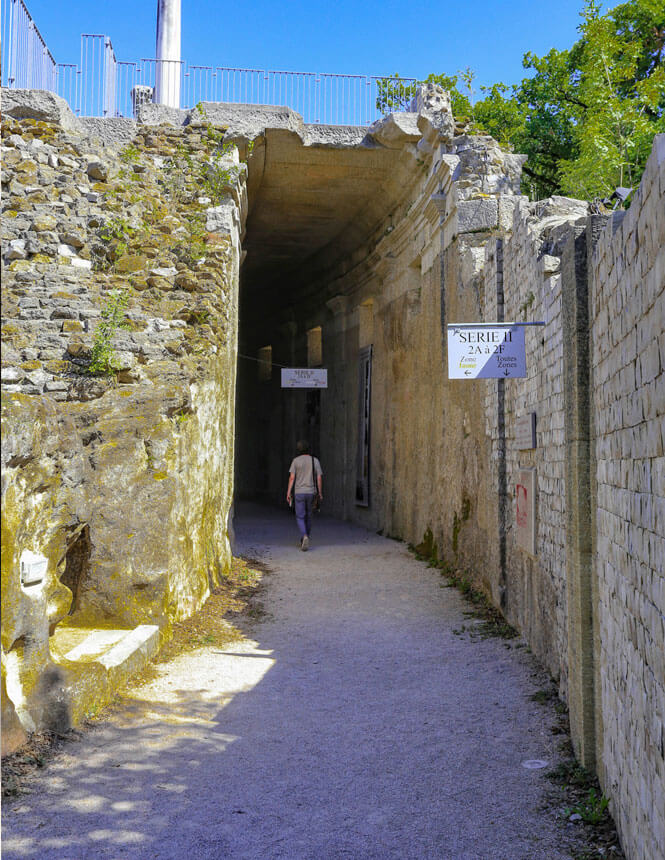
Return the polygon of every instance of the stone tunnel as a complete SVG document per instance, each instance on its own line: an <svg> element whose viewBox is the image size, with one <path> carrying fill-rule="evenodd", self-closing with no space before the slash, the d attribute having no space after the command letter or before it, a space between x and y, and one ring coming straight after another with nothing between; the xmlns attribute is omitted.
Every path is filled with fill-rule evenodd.
<svg viewBox="0 0 665 860"><path fill-rule="evenodd" d="M311 127L297 131L267 128L254 145L248 161L248 211L241 278L236 485L239 496L274 501L282 500L284 482L297 438L305 437L328 464L326 485L330 508L343 517L353 511L354 498L346 498L345 488L351 480L344 454L349 444L346 411L336 400L344 385L345 364L336 353L343 346L334 322L343 302L358 290L352 274L345 285L338 284L340 273L361 270L368 255L368 246L379 230L386 230L386 213L393 213L419 173L415 152L406 152L403 144L412 142L406 134L391 149L368 137L365 129L322 129ZM281 367L316 367L330 364L329 389L305 391L280 388Z"/></svg>
<svg viewBox="0 0 665 860"><path fill-rule="evenodd" d="M304 126L288 111L247 110L244 122L231 120L228 136L235 134L236 123L253 136L248 155L248 207L241 274L237 414L236 497L281 502L296 439L305 437L326 464L326 507L332 514L417 540L428 526L412 508L412 522L404 521L397 501L400 491L385 474L385 461L402 468L401 446L412 467L426 475L422 441L429 436L425 418L419 432L405 398L413 404L420 388L425 414L442 391L442 249L456 240L459 199L466 241L462 243L467 266L473 270L488 232L498 227L499 197L505 223L518 193L521 157L502 152L491 140L469 137L455 124L445 95L435 91L422 95L416 110L391 117L369 128ZM307 391L280 388L281 367L326 367L329 387ZM404 362L417 364L432 361L431 374L410 376ZM367 398L367 412L360 421L360 397ZM367 374L360 391L360 374Z"/></svg>

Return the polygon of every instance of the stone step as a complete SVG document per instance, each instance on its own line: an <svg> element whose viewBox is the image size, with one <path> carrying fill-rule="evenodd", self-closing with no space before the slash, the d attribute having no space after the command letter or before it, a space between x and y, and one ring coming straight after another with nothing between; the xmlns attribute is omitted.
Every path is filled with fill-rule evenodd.
<svg viewBox="0 0 665 860"><path fill-rule="evenodd" d="M59 665L64 674L64 685L71 722L75 725L88 714L93 713L110 702L117 691L145 667L156 654L160 646L160 631L158 625L140 625L133 629L104 629L90 630L84 638L71 648L72 641L78 638L76 628L66 628L61 631L56 630L51 642L51 653L55 663Z"/></svg>
<svg viewBox="0 0 665 860"><path fill-rule="evenodd" d="M95 630L87 636L85 640L70 650L64 655L67 660L76 661L88 657L99 657L111 648L117 643L127 634L127 630Z"/></svg>
<svg viewBox="0 0 665 860"><path fill-rule="evenodd" d="M140 625L127 634L104 654L97 662L101 663L110 675L114 675L114 685L121 674L128 677L142 669L157 652L160 642L159 629L158 625Z"/></svg>

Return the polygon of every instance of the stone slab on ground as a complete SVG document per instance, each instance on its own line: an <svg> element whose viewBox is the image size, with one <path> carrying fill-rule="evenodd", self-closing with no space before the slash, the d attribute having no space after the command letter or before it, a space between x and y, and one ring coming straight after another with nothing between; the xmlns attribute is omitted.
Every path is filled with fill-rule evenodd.
<svg viewBox="0 0 665 860"><path fill-rule="evenodd" d="M468 623L463 599L401 544L337 521L318 519L309 553L298 552L294 519L285 513L256 508L236 521L239 552L263 559L270 567L263 596L266 614L248 627L246 640L222 649L206 648L157 666L158 678L132 690L122 706L33 777L29 794L7 804L4 819L4 858L175 858L264 860L268 858L452 858L456 860L564 860L574 840L575 825L563 823L552 803L544 770L524 767L526 761L544 760L557 765L557 738L552 735L553 710L530 699L546 680L526 651L497 639L477 640L453 632Z"/></svg>
<svg viewBox="0 0 665 860"><path fill-rule="evenodd" d="M126 634L127 630L96 630L87 635L83 641L70 650L64 655L67 660L74 661L78 660L83 657L95 657L99 656L122 639Z"/></svg>
<svg viewBox="0 0 665 860"><path fill-rule="evenodd" d="M75 725L87 713L94 712L111 701L117 690L129 682L132 677L143 670L157 653L160 645L160 628L156 625L140 625L132 629L98 629L87 631L75 627L56 629L50 648L56 664L64 670L63 683L67 692L68 707L71 720Z"/></svg>

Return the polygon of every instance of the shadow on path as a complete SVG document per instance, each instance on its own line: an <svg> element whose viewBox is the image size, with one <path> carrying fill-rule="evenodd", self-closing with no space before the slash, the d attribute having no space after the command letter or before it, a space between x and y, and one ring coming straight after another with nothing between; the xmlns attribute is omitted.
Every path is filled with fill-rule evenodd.
<svg viewBox="0 0 665 860"><path fill-rule="evenodd" d="M525 759L557 760L549 710L528 699L544 679L524 652L497 640L471 641L452 632L464 622L462 599L400 544L328 518L316 519L311 552L299 552L294 521L279 511L249 507L237 519L237 552L265 560L271 568L264 594L266 618L246 628L248 639L225 650L204 649L159 667L159 679L133 691L110 718L63 751L31 782L32 793L9 804L4 816L4 858L216 858L450 858L456 860L554 860L567 857L565 829L551 808L541 809L549 786L543 771L524 768Z"/></svg>

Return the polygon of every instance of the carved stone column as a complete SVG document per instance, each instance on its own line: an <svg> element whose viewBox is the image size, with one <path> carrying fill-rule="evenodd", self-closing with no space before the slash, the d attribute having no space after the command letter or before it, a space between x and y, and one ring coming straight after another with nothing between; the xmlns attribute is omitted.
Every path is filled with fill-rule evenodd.
<svg viewBox="0 0 665 860"><path fill-rule="evenodd" d="M181 36L181 0L157 0L156 60L154 102L176 108L180 108Z"/></svg>

